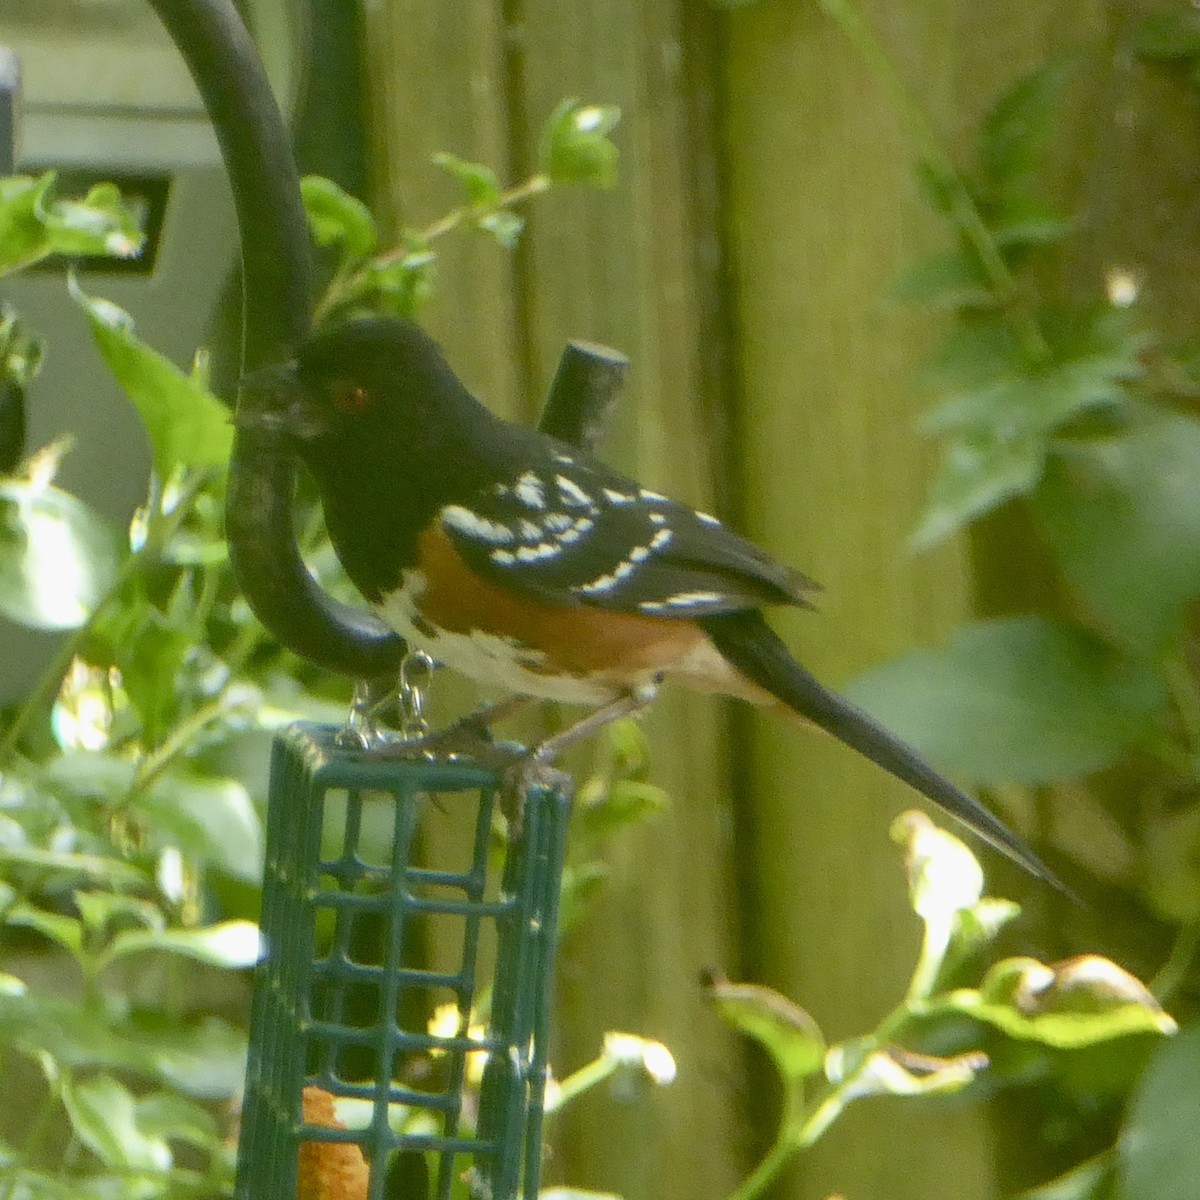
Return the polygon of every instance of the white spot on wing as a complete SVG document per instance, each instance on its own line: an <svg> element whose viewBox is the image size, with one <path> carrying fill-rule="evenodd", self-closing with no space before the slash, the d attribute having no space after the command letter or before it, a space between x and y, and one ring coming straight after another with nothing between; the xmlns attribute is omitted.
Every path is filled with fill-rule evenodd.
<svg viewBox="0 0 1200 1200"><path fill-rule="evenodd" d="M516 551L516 559L525 562L534 562L553 557L562 551L561 544L553 542L541 542L534 545L520 545Z"/></svg>
<svg viewBox="0 0 1200 1200"><path fill-rule="evenodd" d="M606 499L613 505L622 505L633 503L636 498L632 495L604 487L603 492Z"/></svg>
<svg viewBox="0 0 1200 1200"><path fill-rule="evenodd" d="M639 494L640 498L644 500L657 501L668 501L667 497L656 492L646 489L640 489Z"/></svg>
<svg viewBox="0 0 1200 1200"><path fill-rule="evenodd" d="M705 606L709 606L721 602L724 598L723 594L715 591L699 590L677 593L660 601L646 601L640 602L638 607L644 611L652 612L669 611L676 608Z"/></svg>
<svg viewBox="0 0 1200 1200"><path fill-rule="evenodd" d="M555 476L555 482L564 503L570 507L592 507L591 497L569 478L560 474Z"/></svg>
<svg viewBox="0 0 1200 1200"><path fill-rule="evenodd" d="M647 516L650 522L656 525L665 525L667 520L664 514L657 512L652 512Z"/></svg>
<svg viewBox="0 0 1200 1200"><path fill-rule="evenodd" d="M515 535L512 529L503 523L495 522L481 516L462 506L450 505L441 510L441 519L447 525L469 536L497 545L509 543L515 540Z"/></svg>
<svg viewBox="0 0 1200 1200"><path fill-rule="evenodd" d="M696 510L695 514L698 520L705 524L713 526L719 526L720 522L717 518L706 512Z"/></svg>
<svg viewBox="0 0 1200 1200"><path fill-rule="evenodd" d="M662 528L657 531L652 538L649 544L649 549L653 551L657 550L671 541L673 537L673 532L668 528Z"/></svg>
<svg viewBox="0 0 1200 1200"><path fill-rule="evenodd" d="M541 478L533 471L526 471L518 479L513 489L518 499L529 508L540 509L545 508L545 499L544 484Z"/></svg>

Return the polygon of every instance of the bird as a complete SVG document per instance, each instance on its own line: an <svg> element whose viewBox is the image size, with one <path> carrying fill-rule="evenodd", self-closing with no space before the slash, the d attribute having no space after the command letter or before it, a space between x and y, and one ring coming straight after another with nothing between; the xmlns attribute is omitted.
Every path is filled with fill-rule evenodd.
<svg viewBox="0 0 1200 1200"><path fill-rule="evenodd" d="M937 772L916 751L811 675L769 625L762 610L778 605L811 608L818 585L707 514L645 487L571 445L494 415L456 376L435 340L415 321L371 314L319 329L252 388L270 393L253 419L284 439L314 479L330 540L351 581L377 613L410 643L453 671L516 696L586 706L591 712L567 732L584 732L647 704L664 681L734 697L820 728L905 783L1037 877L1062 886L1037 855L982 804Z"/></svg>

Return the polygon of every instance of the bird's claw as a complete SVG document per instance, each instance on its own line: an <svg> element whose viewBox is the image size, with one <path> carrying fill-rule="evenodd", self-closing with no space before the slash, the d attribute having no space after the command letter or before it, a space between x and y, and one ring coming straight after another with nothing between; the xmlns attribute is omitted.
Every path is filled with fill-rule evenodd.
<svg viewBox="0 0 1200 1200"><path fill-rule="evenodd" d="M527 796L534 788L557 791L569 796L574 786L571 776L553 765L537 747L520 753L501 774L499 797L501 810L507 821L509 841L515 843L523 837L525 808Z"/></svg>

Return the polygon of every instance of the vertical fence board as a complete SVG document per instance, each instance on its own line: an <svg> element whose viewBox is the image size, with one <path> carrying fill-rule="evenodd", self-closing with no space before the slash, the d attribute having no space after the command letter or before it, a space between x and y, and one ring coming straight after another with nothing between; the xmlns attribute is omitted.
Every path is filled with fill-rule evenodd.
<svg viewBox="0 0 1200 1200"><path fill-rule="evenodd" d="M955 549L913 559L902 548L923 501L929 463L912 427L919 401L910 385L929 331L914 317L881 304L882 293L903 266L931 248L932 223L920 210L913 181L912 153L891 104L837 28L813 6L769 1L730 14L727 63L729 224L736 276L742 485L747 532L825 584L819 613L789 613L777 623L799 654L824 678L834 683L920 638L935 638L963 616L968 579ZM764 720L751 731L758 912L752 934L764 980L808 1007L831 1037L869 1030L902 994L918 933L907 912L898 856L886 837L889 817L916 797L830 739L806 738ZM969 1200L989 1194L990 1166L983 1119L977 1111L909 1114L877 1103L841 1122L794 1173L785 1194ZM928 103L951 54L950 5L862 5Z"/></svg>

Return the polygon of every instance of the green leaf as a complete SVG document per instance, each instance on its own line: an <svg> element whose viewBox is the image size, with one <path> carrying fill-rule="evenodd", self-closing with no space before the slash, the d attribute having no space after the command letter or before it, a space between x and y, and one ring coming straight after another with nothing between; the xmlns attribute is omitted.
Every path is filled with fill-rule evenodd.
<svg viewBox="0 0 1200 1200"><path fill-rule="evenodd" d="M105 965L132 954L153 951L175 954L211 965L232 969L248 968L257 964L262 952L262 940L257 926L251 921L231 920L201 928L150 930L134 930L118 934L105 956Z"/></svg>
<svg viewBox="0 0 1200 1200"><path fill-rule="evenodd" d="M662 811L669 806L669 798L662 788L642 781L623 779L612 782L601 795L582 797L573 823L578 831L576 835L587 845L593 845L623 828L640 822Z"/></svg>
<svg viewBox="0 0 1200 1200"><path fill-rule="evenodd" d="M561 101L551 115L542 132L539 149L539 170L557 184L583 184L607 189L616 185L618 150L607 136L620 121L620 109L614 106L584 105L573 99Z"/></svg>
<svg viewBox="0 0 1200 1200"><path fill-rule="evenodd" d="M1133 1035L1172 1034L1177 1027L1139 980L1108 960L1088 954L1048 967L1031 958L1007 959L991 967L979 989L960 989L939 998L929 1008L962 1013L995 1027L1011 1037L1066 1050L1079 1049Z"/></svg>
<svg viewBox="0 0 1200 1200"><path fill-rule="evenodd" d="M711 980L706 990L718 1013L724 1021L761 1044L771 1057L783 1079L795 1082L822 1070L826 1051L825 1039L813 1018L803 1009L776 991L759 985L731 983L720 978Z"/></svg>
<svg viewBox="0 0 1200 1200"><path fill-rule="evenodd" d="M136 218L120 199L112 184L96 185L83 200L59 200L54 197L55 175L49 172L38 177L14 176L0 179L0 275L28 266L53 254L122 257L131 257L140 250L143 240Z"/></svg>
<svg viewBox="0 0 1200 1200"><path fill-rule="evenodd" d="M159 908L152 903L129 896L107 892L77 892L73 896L83 922L90 934L104 934L110 932L113 925L122 920L150 929L161 930L165 925L165 918Z"/></svg>
<svg viewBox="0 0 1200 1200"><path fill-rule="evenodd" d="M1134 40L1134 52L1147 59L1170 62L1190 59L1200 56L1200 12L1192 4L1180 4L1175 8L1156 14L1145 21Z"/></svg>
<svg viewBox="0 0 1200 1200"><path fill-rule="evenodd" d="M0 850L0 866L7 875L17 868L25 867L40 873L52 873L58 882L68 882L76 876L114 887L137 887L148 883L146 875L134 866L108 856L41 849L37 847L2 846Z"/></svg>
<svg viewBox="0 0 1200 1200"><path fill-rule="evenodd" d="M37 261L51 252L41 215L42 204L53 188L55 177L51 171L39 177L20 176L0 178L0 275L13 271Z"/></svg>
<svg viewBox="0 0 1200 1200"><path fill-rule="evenodd" d="M1076 442L1051 455L1044 478L1032 498L1068 579L1106 630L1130 645L1156 652L1180 635L1186 611L1200 593L1200 421L1177 414L1155 414L1118 436L1095 442Z"/></svg>
<svg viewBox="0 0 1200 1200"><path fill-rule="evenodd" d="M1200 1140L1196 1136L1196 1115L1200 1105L1200 1026L1192 1026L1158 1048L1140 1081L1131 1101L1126 1124L1120 1138L1118 1172L1121 1200L1193 1200L1200 1175Z"/></svg>
<svg viewBox="0 0 1200 1200"><path fill-rule="evenodd" d="M261 877L263 849L261 822L246 788L236 780L207 777L188 771L177 771L159 778L148 792L135 798L131 808L143 816L154 848L175 845L189 858L215 867L249 883L257 883Z"/></svg>
<svg viewBox="0 0 1200 1200"><path fill-rule="evenodd" d="M106 1165L141 1170L167 1170L172 1164L172 1156L166 1141L162 1137L148 1136L139 1129L133 1097L116 1079L102 1075L78 1082L67 1081L63 1089L63 1101L76 1136Z"/></svg>
<svg viewBox="0 0 1200 1200"><path fill-rule="evenodd" d="M234 435L229 410L216 398L166 358L133 336L131 317L111 302L85 295L72 280L71 293L87 313L94 340L106 362L139 411L150 440L155 468L161 480L169 479L176 467L215 468L227 465Z"/></svg>
<svg viewBox="0 0 1200 1200"><path fill-rule="evenodd" d="M0 302L0 378L11 382L23 388L27 388L39 372L44 355L44 347L42 341L29 333L15 311L5 303Z"/></svg>
<svg viewBox="0 0 1200 1200"><path fill-rule="evenodd" d="M101 183L92 187L82 201L66 199L56 201L43 211L43 217L52 252L72 256L87 256L100 255L121 258L135 257L140 250L145 238L133 213L125 207L117 187L110 183Z"/></svg>
<svg viewBox="0 0 1200 1200"><path fill-rule="evenodd" d="M47 1054L58 1064L66 1069L101 1068L145 1073L153 1068L153 1059L139 1041L122 1037L110 1028L103 1014L94 1007L81 1005L50 994L0 992L0 1042L18 1047L30 1054Z"/></svg>
<svg viewBox="0 0 1200 1200"><path fill-rule="evenodd" d="M86 622L114 583L125 553L120 535L104 517L74 497L54 487L17 478L0 478L0 611L10 619L29 627L52 630L77 628Z"/></svg>
<svg viewBox="0 0 1200 1200"><path fill-rule="evenodd" d="M1119 408L1130 404L1127 384L1141 375L1140 353L1145 341L1123 312L1106 309L1045 314L1041 325L1053 355L1049 362L1034 368L1025 363L1009 332L990 319L970 323L948 341L928 376L950 388L950 394L923 419L925 429L956 434L946 446L929 507L913 539L915 546L926 547L1010 498L1032 491L1042 477L1049 441L1063 426L1094 410Z"/></svg>
<svg viewBox="0 0 1200 1200"><path fill-rule="evenodd" d="M855 1075L839 1090L838 1101L840 1107L853 1100L875 1096L924 1096L953 1094L967 1087L989 1063L985 1054L969 1053L949 1058L921 1057L919 1069L914 1069L902 1049L871 1049L864 1059L854 1053L850 1057ZM831 1050L828 1061L829 1077L835 1082L848 1074L840 1069L841 1045ZM811 1134L804 1144L811 1144Z"/></svg>
<svg viewBox="0 0 1200 1200"><path fill-rule="evenodd" d="M978 150L981 169L989 183L1003 190L1036 170L1062 103L1062 93L1076 66L1075 61L1065 60L1050 63L1025 76L998 100L983 122Z"/></svg>
<svg viewBox="0 0 1200 1200"><path fill-rule="evenodd" d="M378 244L378 231L374 219L366 206L331 180L320 176L309 175L301 180L301 194L313 240L320 246L341 246L346 260L364 259L375 250Z"/></svg>
<svg viewBox="0 0 1200 1200"><path fill-rule="evenodd" d="M559 936L575 928L611 874L609 867L601 862L591 862L576 866L568 865L564 870L560 887Z"/></svg>
<svg viewBox="0 0 1200 1200"><path fill-rule="evenodd" d="M1033 1189L1020 1193L1019 1200L1113 1200L1114 1167L1111 1152L1089 1159L1051 1181Z"/></svg>
<svg viewBox="0 0 1200 1200"><path fill-rule="evenodd" d="M181 1026L177 1020L169 1020L159 1015L149 1015L130 1026L128 1033L137 1038L138 1044L159 1077L168 1085L200 1099L226 1100L239 1093L244 1083L246 1044L245 1033L218 1017L206 1017L194 1025Z"/></svg>
<svg viewBox="0 0 1200 1200"><path fill-rule="evenodd" d="M935 310L991 306L998 302L975 256L957 251L926 258L908 268L888 290L887 298L892 301L920 304Z"/></svg>
<svg viewBox="0 0 1200 1200"><path fill-rule="evenodd" d="M1076 231L1076 224L1040 197L1018 195L1005 198L990 215L990 233L997 245L1006 251L1020 247L1050 244L1064 239Z"/></svg>
<svg viewBox="0 0 1200 1200"><path fill-rule="evenodd" d="M138 1098L135 1111L137 1126L148 1136L184 1142L205 1149L217 1148L221 1140L221 1131L213 1114L187 1098L168 1092L158 1092Z"/></svg>
<svg viewBox="0 0 1200 1200"><path fill-rule="evenodd" d="M1042 475L1046 450L1045 440L1035 434L1009 439L989 434L953 438L946 446L928 506L910 542L914 549L924 549L952 534L980 516L1012 498L1032 491Z"/></svg>
<svg viewBox="0 0 1200 1200"><path fill-rule="evenodd" d="M497 209L481 217L478 223L480 229L492 235L500 245L506 249L511 249L515 247L524 228L524 221L521 216L507 209Z"/></svg>
<svg viewBox="0 0 1200 1200"><path fill-rule="evenodd" d="M81 953L83 945L83 926L80 920L60 914L45 911L23 903L10 909L5 918L5 924L32 929L54 942L76 957Z"/></svg>
<svg viewBox="0 0 1200 1200"><path fill-rule="evenodd" d="M854 680L845 693L877 720L945 770L979 783L1046 783L1090 773L1110 764L1151 727L1164 702L1161 681L1150 666L1125 658L1073 625L1032 616L976 622L961 629L944 648L907 654Z"/></svg>
<svg viewBox="0 0 1200 1200"><path fill-rule="evenodd" d="M440 152L433 155L432 161L451 175L462 185L467 206L477 208L490 208L495 206L501 198L501 188L493 171L485 165L464 160L445 152Z"/></svg>
<svg viewBox="0 0 1200 1200"><path fill-rule="evenodd" d="M399 261L382 263L378 261L368 262L363 271L363 302L374 308L411 319L417 315L432 293L433 272L436 256L432 250L418 249L407 254Z"/></svg>

